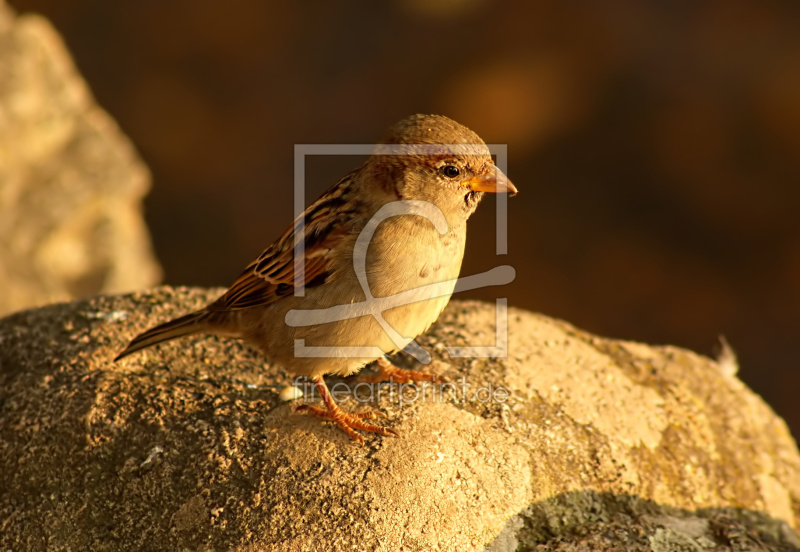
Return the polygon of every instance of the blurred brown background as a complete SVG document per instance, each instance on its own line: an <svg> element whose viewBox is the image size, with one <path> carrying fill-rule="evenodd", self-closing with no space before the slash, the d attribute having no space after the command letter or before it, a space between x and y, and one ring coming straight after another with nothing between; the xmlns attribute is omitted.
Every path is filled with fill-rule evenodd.
<svg viewBox="0 0 800 552"><path fill-rule="evenodd" d="M509 286L470 293L474 297L508 296L511 305L539 311L603 335L684 346L711 355L719 334L725 334L740 356L742 378L767 399L799 435L800 259L800 3L793 1L642 2L638 0L515 1L443 0L313 3L189 0L9 0L15 9L45 14L61 32L97 98L133 140L154 174L154 188L147 201L147 217L168 284L225 285L291 221L294 143L368 143L377 140L389 124L415 111L446 114L469 126L489 142L508 144L509 175L522 192L509 203L510 253L507 260L494 257L494 210L483 206L473 224L464 275L507 262L517 267L517 280ZM309 201L360 160L310 158Z"/></svg>

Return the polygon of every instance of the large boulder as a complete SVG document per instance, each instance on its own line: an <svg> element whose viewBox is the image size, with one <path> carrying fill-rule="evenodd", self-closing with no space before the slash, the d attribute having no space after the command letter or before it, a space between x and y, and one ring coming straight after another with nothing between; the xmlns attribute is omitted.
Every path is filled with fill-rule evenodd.
<svg viewBox="0 0 800 552"><path fill-rule="evenodd" d="M137 332L209 302L220 290L160 288L154 291L61 304L17 313L0 321L0 550L149 550L594 550L614 547L627 550L794 550L800 511L800 455L784 423L724 365L685 350L599 338L557 320L509 308L507 358L449 358L445 347L503 343L502 316L498 341L495 305L454 301L421 343L434 354L430 369L446 377L456 387L383 387L381 392L353 379L328 382L342 393L344 409L377 408L389 416L384 422L402 434L399 438L366 435L364 447L351 442L338 428L293 411L280 392L293 378L236 341L198 335L159 345L115 363L111 360ZM358 400L344 391L357 387Z"/></svg>
<svg viewBox="0 0 800 552"><path fill-rule="evenodd" d="M111 292L131 291L156 284L161 272L154 257L142 215L141 201L149 187L149 173L129 142L109 116L96 105L84 81L76 71L61 40L46 20L34 15L17 16L0 0L0 237L0 314L47 303Z"/></svg>

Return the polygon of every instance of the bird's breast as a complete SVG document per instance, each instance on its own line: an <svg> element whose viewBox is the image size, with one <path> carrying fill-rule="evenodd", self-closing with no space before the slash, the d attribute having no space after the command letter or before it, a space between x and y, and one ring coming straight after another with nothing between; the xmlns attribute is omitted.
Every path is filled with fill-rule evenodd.
<svg viewBox="0 0 800 552"><path fill-rule="evenodd" d="M440 234L431 223L419 217L405 216L390 220L391 224L383 223L373 235L366 257L366 274L373 296L382 297L407 291L429 284L436 284L455 279L459 274L464 252L465 238L464 226L457 228L449 228L446 233Z"/></svg>

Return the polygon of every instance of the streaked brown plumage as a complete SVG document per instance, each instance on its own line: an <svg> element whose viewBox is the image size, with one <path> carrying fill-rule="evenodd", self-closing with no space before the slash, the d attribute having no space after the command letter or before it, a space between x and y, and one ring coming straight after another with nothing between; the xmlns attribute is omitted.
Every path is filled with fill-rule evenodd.
<svg viewBox="0 0 800 552"><path fill-rule="evenodd" d="M134 338L115 360L165 340L200 332L239 338L261 350L271 362L280 364L293 373L310 377L322 395L326 408L303 407L308 413L334 422L355 440L362 441L355 429L389 435L394 431L362 421L375 413L347 414L333 402L321 377L325 374L350 375L378 357L378 353L359 357L340 356L346 347L376 347L385 353L392 353L429 328L448 302L454 285L445 284L443 295L396 306L383 312L384 319L406 340L398 346L371 315L295 327L286 323L287 313L307 315L315 321L320 309L362 303L366 297L357 273L362 263L372 297L385 298L426 285L455 280L459 274L466 238L466 221L475 210L484 192L517 192L514 187L492 162L488 148L474 132L443 116L414 115L395 125L366 164L345 176L317 200L280 237L244 270L226 293L206 308L153 328ZM370 222L384 206L405 208L412 203L432 215L407 214ZM303 340L306 347L331 347L325 357L297 355L296 340ZM294 252L298 235L304 246L302 279L297 269ZM367 247L356 247L361 232L374 232ZM436 216L446 222L445 233L435 229ZM383 370L392 371L385 361L379 362ZM296 287L304 287L304 295L296 295Z"/></svg>

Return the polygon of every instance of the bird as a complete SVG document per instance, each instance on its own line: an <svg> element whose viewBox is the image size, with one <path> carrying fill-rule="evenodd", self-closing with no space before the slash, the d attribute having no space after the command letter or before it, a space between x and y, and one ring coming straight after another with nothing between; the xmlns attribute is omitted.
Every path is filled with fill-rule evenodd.
<svg viewBox="0 0 800 552"><path fill-rule="evenodd" d="M302 405L295 409L334 424L356 442L364 444L358 431L396 437L396 430L369 422L385 415L377 411L347 413L333 400L323 375L350 376L377 359L381 378L409 382L436 378L427 372L397 369L386 356L402 349L436 322L450 298L460 271L466 243L466 223L486 193L517 194L517 189L493 162L489 148L475 132L445 116L416 114L402 120L391 127L363 165L344 176L303 211L284 233L249 264L222 296L204 308L156 326L133 338L114 360L162 342L199 332L240 339L292 374L309 378L321 397L322 406ZM385 310L377 314L371 308L377 301ZM390 302L402 296L401 304Z"/></svg>

